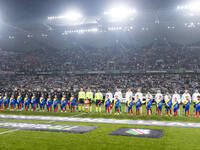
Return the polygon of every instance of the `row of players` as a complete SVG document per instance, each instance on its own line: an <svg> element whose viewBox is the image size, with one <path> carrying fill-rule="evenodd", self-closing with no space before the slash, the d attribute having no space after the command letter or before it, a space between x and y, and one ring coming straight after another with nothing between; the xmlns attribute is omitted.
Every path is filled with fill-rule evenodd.
<svg viewBox="0 0 200 150"><path fill-rule="evenodd" d="M92 112L92 100L94 99L96 106L96 112L101 112L101 104L105 103L105 110L108 114L114 104L116 115L121 111L122 92L118 88L115 93L113 99L113 95L108 88L106 95L104 100L103 95L99 90L95 94L89 89L85 93L82 87L78 93L75 89L72 93L66 88L66 92L63 92L59 89L56 94L52 92L49 95L46 89L41 93L39 90L33 93L30 91L26 92L17 92L17 90L10 95L6 92L0 96L0 109L3 109L3 103L5 111L10 105L11 110L16 108L17 105L19 110L21 110L25 107L27 111L31 105L34 112L40 105L40 108L43 112L45 107L46 107L48 111L51 111L53 105L54 111L57 111L59 104L62 111L66 111L67 104L71 111L75 111L75 106L78 111L84 111L85 109L84 103L88 100L89 106L89 111ZM189 115L189 107L192 100L194 105L193 112L200 115L199 105L199 101L198 97L200 95L197 89L191 97L186 89L184 93L181 98L180 95L176 92L171 96L168 92L163 99L163 95L159 89L156 94L154 99L156 103L157 114L162 114L162 106L164 101L167 115L173 113L177 116L178 110L180 115L179 103L183 103L183 111L185 111L185 115ZM147 116L150 111L152 115L152 108L153 96L148 92L144 98L140 88L139 88L134 96L132 91L129 88L126 93L125 100L126 103L124 111L129 113L133 113L133 103L136 107L136 114L142 113L142 103L146 103Z"/></svg>
<svg viewBox="0 0 200 150"><path fill-rule="evenodd" d="M84 98L94 99L99 90L96 93L92 92L90 88L88 88L86 92L85 92L82 87L79 92L75 89L71 91L70 92L68 88L67 87L65 91L61 91L61 89L57 89L56 91L53 90L47 91L47 89L45 89L42 91L39 90L39 88L34 91L29 90L21 89L23 90L14 89L14 91L9 90L9 91L0 90L0 96L3 96L7 94L8 97L12 97L10 96L13 95L15 99L21 94L23 100L26 94L29 98L30 100L34 93L35 94L38 101L42 95L43 94L46 100L49 95L50 95L52 99L57 95L58 99L61 100L62 96L65 95L66 95L67 99L69 99L73 93L77 99L82 99L80 98L86 99ZM113 95L110 90L109 88L106 94L105 92L105 95L109 95L109 97L112 101L114 97L117 96L120 100L125 99L126 103L128 101L130 97L135 97L138 95L140 99L145 100L149 94L150 94L151 98L157 101L158 97L160 96L165 99L169 93L166 93L165 98L163 95L160 90L158 90L154 97L149 93L145 96L141 93L141 89L139 87L135 95L133 93L130 88L128 89L127 90L124 99L122 95L123 95L119 88L117 88L115 93L113 97ZM190 100L191 103L191 101L195 102L197 100L197 96L200 96L200 94L197 89L191 98L191 96L188 91L187 88L182 95L182 96L175 91L174 94L170 95L173 101L176 97L179 103L184 103L186 96L188 96ZM103 95L101 92L100 93Z"/></svg>

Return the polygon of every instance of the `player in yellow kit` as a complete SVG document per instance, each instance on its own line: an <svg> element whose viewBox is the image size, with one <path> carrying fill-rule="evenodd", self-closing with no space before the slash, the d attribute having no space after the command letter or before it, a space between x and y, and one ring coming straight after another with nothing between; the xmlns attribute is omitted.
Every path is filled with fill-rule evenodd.
<svg viewBox="0 0 200 150"><path fill-rule="evenodd" d="M83 89L84 88L81 88L79 93L78 94L78 104L79 112L83 111L83 113L85 108L84 107L84 101L86 97L86 95Z"/></svg>
<svg viewBox="0 0 200 150"><path fill-rule="evenodd" d="M96 108L96 112L101 112L101 104L103 99L103 95L100 91L99 89L95 95Z"/></svg>
<svg viewBox="0 0 200 150"><path fill-rule="evenodd" d="M88 98L89 102L89 111L92 112L92 105L93 97L93 93L89 87L86 93L86 98Z"/></svg>

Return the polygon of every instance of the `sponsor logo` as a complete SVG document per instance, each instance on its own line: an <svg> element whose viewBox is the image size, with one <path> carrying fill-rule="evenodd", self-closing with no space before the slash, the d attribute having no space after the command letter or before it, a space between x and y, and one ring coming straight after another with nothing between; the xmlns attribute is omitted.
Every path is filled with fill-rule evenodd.
<svg viewBox="0 0 200 150"><path fill-rule="evenodd" d="M119 128L116 130L110 133L110 135L114 135L129 136L145 137L158 138L162 137L164 131L159 129L152 129L140 128L136 128L132 129L134 128L120 127L122 128Z"/></svg>
<svg viewBox="0 0 200 150"><path fill-rule="evenodd" d="M126 133L134 135L139 135L146 134L150 134L150 130L148 129L131 129L127 131L126 132Z"/></svg>
<svg viewBox="0 0 200 150"><path fill-rule="evenodd" d="M4 121L0 121L0 128L9 128L16 129L29 130L33 130L48 131L65 132L69 132L84 133L94 129L98 127L96 126L79 125L57 124L43 123L30 123L20 122Z"/></svg>

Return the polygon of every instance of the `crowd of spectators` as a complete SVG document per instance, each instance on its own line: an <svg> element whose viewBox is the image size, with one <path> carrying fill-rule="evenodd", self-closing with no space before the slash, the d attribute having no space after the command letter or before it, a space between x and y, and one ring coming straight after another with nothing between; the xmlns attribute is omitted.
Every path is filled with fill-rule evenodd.
<svg viewBox="0 0 200 150"><path fill-rule="evenodd" d="M90 74L74 75L34 75L30 76L24 75L19 75L1 76L0 81L0 89L12 89L16 88L22 89L22 88L34 90L37 88L43 89L45 88L49 89L47 90L60 88L64 90L65 88L74 89L74 88L79 89L82 87L85 89L89 87L95 92L99 88L102 92L106 92L108 88L114 92L116 87L120 88L124 92L126 92L127 88L132 88L133 92L137 90L137 88L141 87L143 92L145 93L149 91L154 94L159 89L164 93L168 92L172 93L176 90L183 94L184 89L186 88L190 90L190 92L194 92L194 90L199 88L200 74L135 74L137 75L129 74L115 74L117 75L109 74Z"/></svg>
<svg viewBox="0 0 200 150"><path fill-rule="evenodd" d="M165 40L160 43L154 43L146 47L140 48L136 48L121 44L105 48L78 47L62 50L43 49L28 51L10 51L0 50L0 72L23 72L25 73L38 72L81 71L96 71L119 70L125 71L150 70L150 71L155 70L180 69L191 70L199 69L200 59L200 45L179 45L170 43ZM143 92L149 91L155 93L157 89L161 89L164 92L172 92L177 89L181 93L186 87L192 92L195 88L199 88L200 74L191 73L177 74L173 73L141 74L122 73L114 74L103 73L89 74L81 73L83 74L62 74L56 75L53 73L50 75L36 75L32 74L26 75L0 75L0 88L5 89L24 88L33 90L39 87L41 89L46 88L50 89L57 88L78 88L82 87L85 88L89 87L95 90L100 89L104 93L109 87L113 92L117 86L124 91L128 88L132 88L134 92L139 87L141 87Z"/></svg>
<svg viewBox="0 0 200 150"><path fill-rule="evenodd" d="M0 51L0 70L7 71L20 72L49 71L82 71L86 70L91 71L119 70L158 70L177 69L181 69L192 70L200 68L200 46L191 45L184 46L186 45L169 44L166 40L166 42L159 45L157 44L153 44L143 48L137 48L131 47L121 44L105 48L95 48L87 47L71 48L63 50L44 49L28 51L12 52Z"/></svg>

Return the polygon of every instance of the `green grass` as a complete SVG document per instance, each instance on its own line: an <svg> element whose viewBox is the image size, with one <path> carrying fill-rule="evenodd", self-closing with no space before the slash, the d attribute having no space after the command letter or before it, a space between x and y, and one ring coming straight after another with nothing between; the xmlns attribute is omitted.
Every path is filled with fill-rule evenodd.
<svg viewBox="0 0 200 150"><path fill-rule="evenodd" d="M147 116L145 112L145 106L143 106L143 114L138 116L135 115L135 113L132 115L128 115L127 113L123 112L119 115L118 116L114 115L114 113L108 115L105 114L103 109L102 108L102 113L95 113L95 105L93 105L93 112L84 114L81 112L60 112L60 110L57 112L45 112L35 111L37 112L29 111L8 111L10 110L4 111L0 111L0 114L8 114L27 115L34 115L53 116L74 116L79 115L76 117L80 117L87 118L85 117L96 118L109 118L122 119L126 119L145 120L151 120L170 121L179 121L196 122L200 122L200 119L192 116L193 112L193 108L191 104L190 115L191 116L187 117L183 116L165 116L164 107L163 108L163 112L162 116L158 116L156 115L155 106L153 106L153 116ZM182 106L180 106L181 110L181 115L182 115ZM122 110L124 110L124 105L122 105ZM103 106L101 107L103 108ZM113 111L114 112L114 108ZM134 109L135 111L135 108Z"/></svg>
<svg viewBox="0 0 200 150"><path fill-rule="evenodd" d="M1 134L3 132L12 130L14 129L4 129L0 128L0 145L0 150L66 150L121 150L141 150L145 149L152 150L190 150L199 150L200 144L199 140L200 134L200 128L171 127L157 126L131 125L114 124L92 123L68 122L62 122L52 122L55 123L70 124L93 125L97 125L98 128L86 133L82 134L77 133L55 132L42 131L20 130L3 134ZM118 116L111 114L106 116L102 109L102 113L97 113L93 112L88 114L84 114L80 112L72 112L74 113L66 112L36 112L28 111L30 112L22 111L0 111L0 114L34 115L55 116L70 116L81 115L79 117L111 118L126 119L158 120L183 121L200 122L199 118L192 117L192 114L188 117L177 116L177 117L164 116L164 111L162 116L155 116L155 106L153 106L154 112L153 116L146 116L143 108L143 113L140 117L135 115L131 116L123 112ZM135 137L121 136L109 135L109 133L121 127L144 128L163 129L164 131L163 137L159 138L151 138ZM0 119L5 121L32 122L42 123L46 123L49 121L29 120L5 119ZM123 104L122 110L124 110L124 106Z"/></svg>
<svg viewBox="0 0 200 150"><path fill-rule="evenodd" d="M87 133L82 134L76 133L52 132L42 131L20 130L0 135L0 150L63 150L67 149L78 150L123 150L133 150L131 149L138 150L146 149L151 150L171 150L169 149L178 150L189 150L187 149L195 150L199 150L200 142L199 143L200 132L200 128L169 127L148 126L128 125L108 124L86 123L80 123L83 125L97 125L98 128ZM159 129L163 129L164 133L162 138L153 138L131 137L121 136L109 135L109 133L119 128L119 127L148 128ZM25 120L28 122L48 122L46 121L41 121ZM6 131L13 129L0 129L0 133ZM66 122L69 124L81 124L76 122ZM67 123L65 122L53 122L56 123ZM16 120L19 121L25 121L23 120ZM8 120L6 119L0 119L3 120Z"/></svg>

